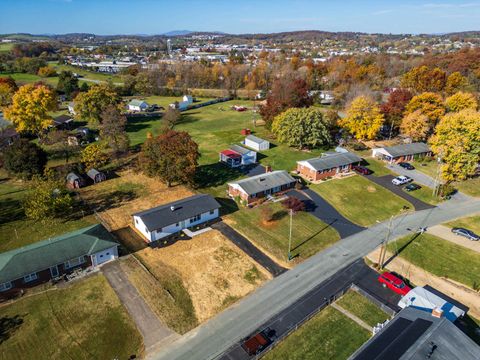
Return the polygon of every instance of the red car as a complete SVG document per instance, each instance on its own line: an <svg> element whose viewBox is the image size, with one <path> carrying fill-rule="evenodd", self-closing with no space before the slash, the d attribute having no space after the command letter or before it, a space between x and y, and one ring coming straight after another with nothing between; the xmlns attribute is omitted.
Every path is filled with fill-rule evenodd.
<svg viewBox="0 0 480 360"><path fill-rule="evenodd" d="M365 167L361 166L353 166L352 169L363 175L369 175L373 172L371 170Z"/></svg>
<svg viewBox="0 0 480 360"><path fill-rule="evenodd" d="M385 287L387 287L392 290L396 293L405 296L411 289L410 287L406 285L404 281L398 277L388 272L385 272L380 275L379 274L378 281Z"/></svg>

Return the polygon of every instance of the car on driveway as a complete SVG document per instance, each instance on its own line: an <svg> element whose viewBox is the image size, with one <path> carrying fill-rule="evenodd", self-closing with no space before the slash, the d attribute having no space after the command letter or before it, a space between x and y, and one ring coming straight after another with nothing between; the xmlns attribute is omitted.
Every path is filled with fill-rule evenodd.
<svg viewBox="0 0 480 360"><path fill-rule="evenodd" d="M414 166L407 162L399 162L398 165L403 168L407 170L414 170L415 168Z"/></svg>
<svg viewBox="0 0 480 360"><path fill-rule="evenodd" d="M414 191L422 188L420 187L422 186L420 186L416 184L412 183L410 184L409 184L405 186L405 190L408 192Z"/></svg>
<svg viewBox="0 0 480 360"><path fill-rule="evenodd" d="M392 178L392 183L397 186L403 185L413 181L413 179L407 176L402 176L404 175L396 177L393 180Z"/></svg>
<svg viewBox="0 0 480 360"><path fill-rule="evenodd" d="M363 166L354 166L351 168L357 172L363 175L369 175L373 173L373 171Z"/></svg>
<svg viewBox="0 0 480 360"><path fill-rule="evenodd" d="M380 274L378 278L378 281L385 287L387 287L392 290L396 293L400 295L405 296L411 289L410 287L406 285L404 281L395 275L389 272L385 272L381 274Z"/></svg>
<svg viewBox="0 0 480 360"><path fill-rule="evenodd" d="M480 240L480 236L474 233L474 232L464 228L452 228L451 232L457 235L462 236L470 240L474 241L478 241Z"/></svg>

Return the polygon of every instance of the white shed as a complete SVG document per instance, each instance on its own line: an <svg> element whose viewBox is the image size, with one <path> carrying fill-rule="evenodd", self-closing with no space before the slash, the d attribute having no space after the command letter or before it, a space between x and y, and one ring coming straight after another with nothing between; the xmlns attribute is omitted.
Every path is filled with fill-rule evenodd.
<svg viewBox="0 0 480 360"><path fill-rule="evenodd" d="M184 95L183 98L183 102L187 102L188 104L192 104L193 102L193 97L190 95Z"/></svg>
<svg viewBox="0 0 480 360"><path fill-rule="evenodd" d="M245 138L244 144L248 147L257 151L268 150L270 145L269 141L260 138L253 135L249 135Z"/></svg>

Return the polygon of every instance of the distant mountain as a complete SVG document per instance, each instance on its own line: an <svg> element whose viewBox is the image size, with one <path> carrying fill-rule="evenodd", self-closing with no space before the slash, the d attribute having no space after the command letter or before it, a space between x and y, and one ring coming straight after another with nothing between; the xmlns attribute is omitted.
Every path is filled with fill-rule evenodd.
<svg viewBox="0 0 480 360"><path fill-rule="evenodd" d="M172 30L174 31L167 32L162 34L162 35L167 36L183 36L188 35L192 33L194 33L194 31L186 30Z"/></svg>

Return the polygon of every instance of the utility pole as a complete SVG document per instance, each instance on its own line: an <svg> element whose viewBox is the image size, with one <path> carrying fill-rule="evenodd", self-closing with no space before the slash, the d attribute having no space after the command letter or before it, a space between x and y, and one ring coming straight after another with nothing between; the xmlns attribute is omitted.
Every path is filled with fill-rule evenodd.
<svg viewBox="0 0 480 360"><path fill-rule="evenodd" d="M292 258L291 253L291 249L292 231L292 227L293 215L293 211L294 210L290 209L290 224L289 235L288 252L288 261L291 261Z"/></svg>
<svg viewBox="0 0 480 360"><path fill-rule="evenodd" d="M380 270L383 269L383 265L385 261L386 251L386 247L388 243L390 237L392 224L393 218L393 214L390 218L387 231L387 235L386 236L382 242L380 250L378 263L378 267Z"/></svg>
<svg viewBox="0 0 480 360"><path fill-rule="evenodd" d="M437 168L436 175L434 181L433 193L433 197L436 197L438 194L438 189L440 185L439 183L440 177L441 159L441 154L439 154L439 155L437 158Z"/></svg>

